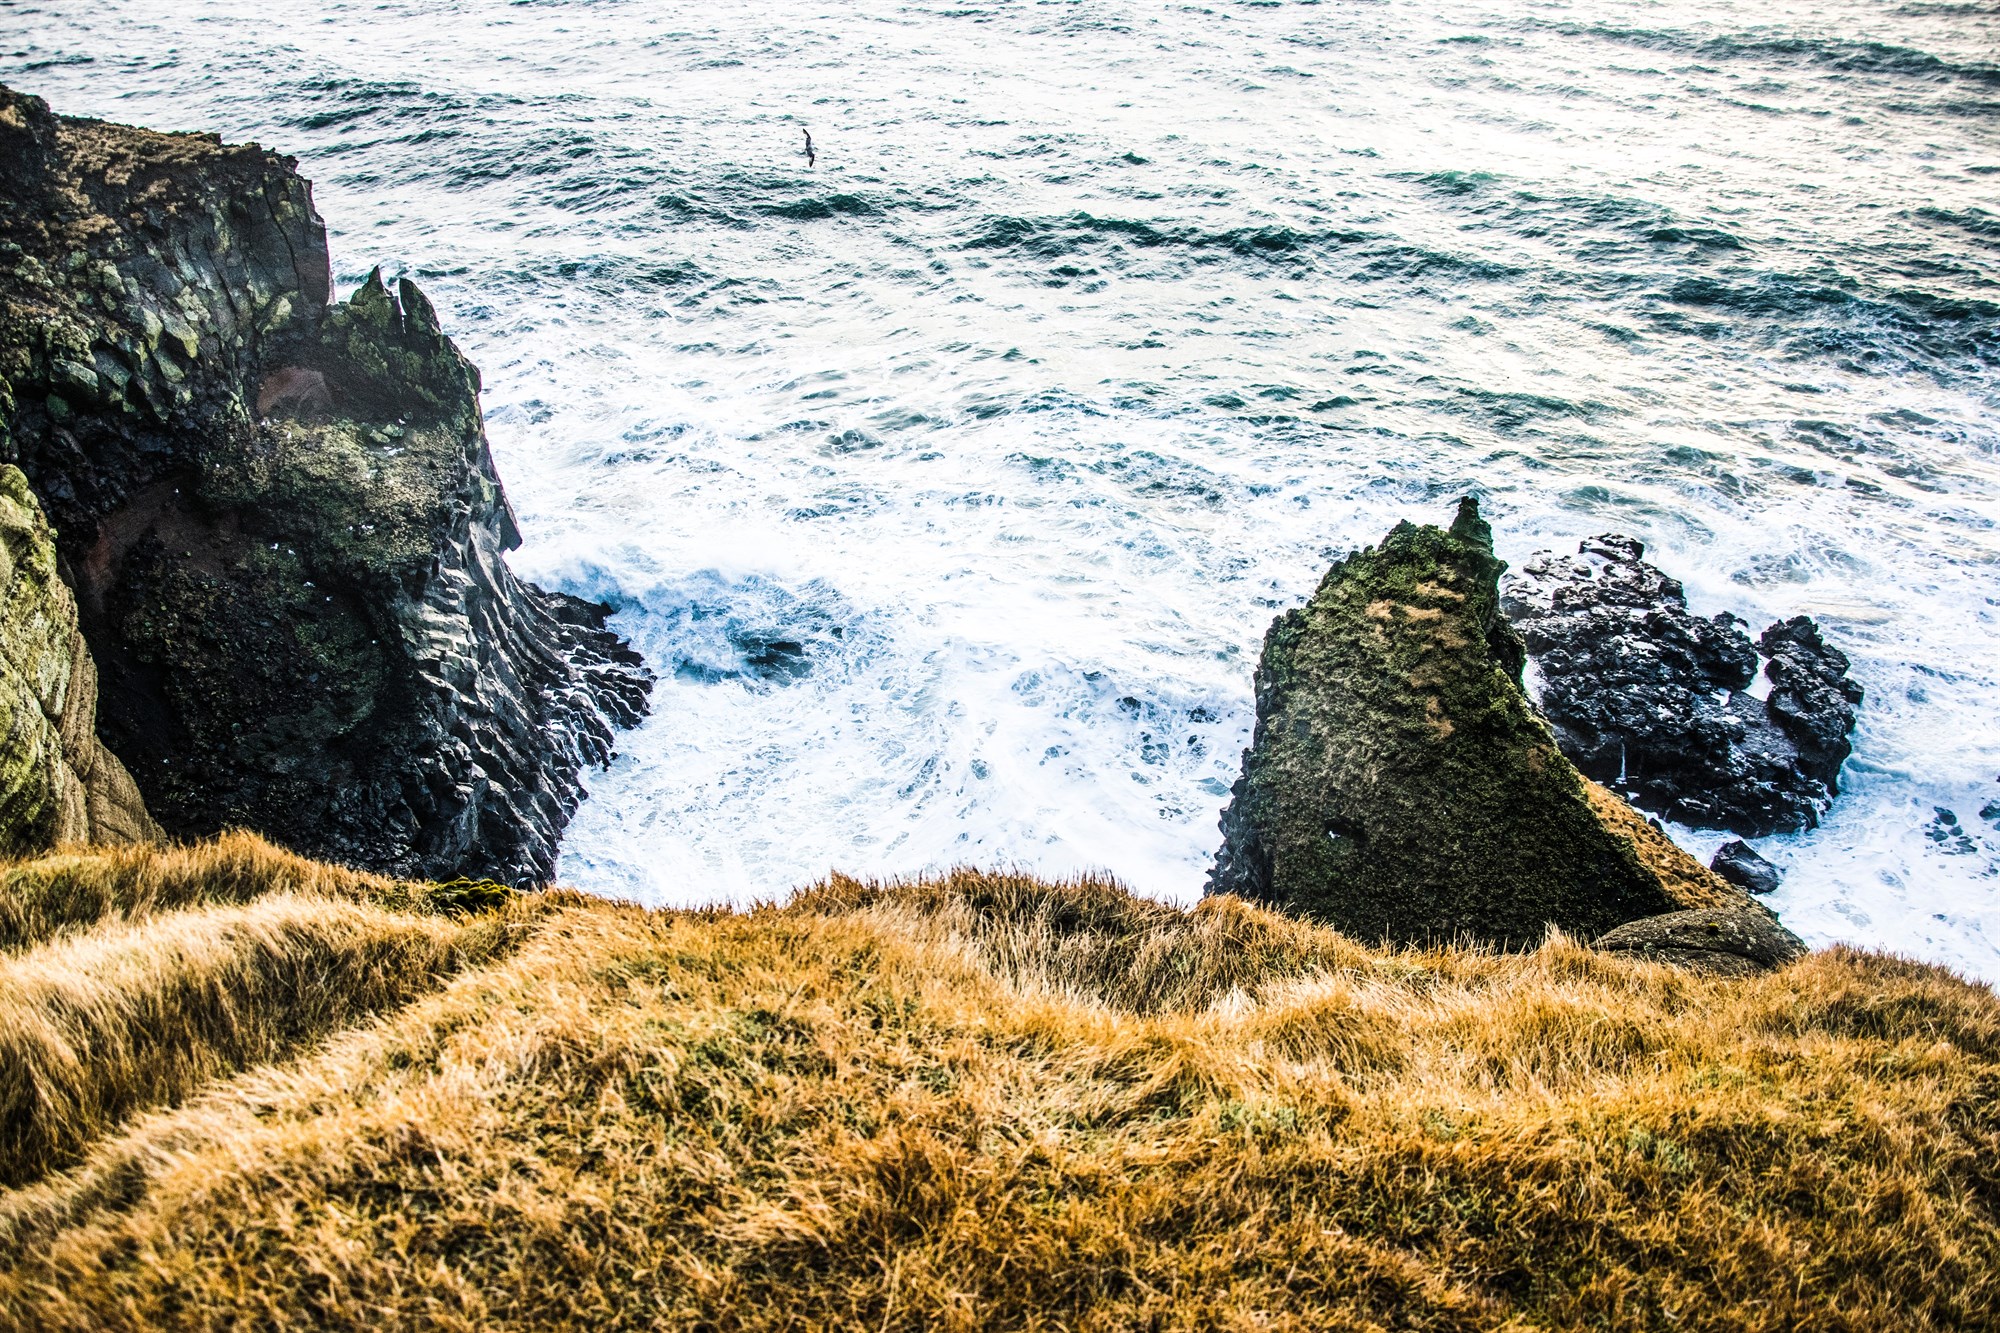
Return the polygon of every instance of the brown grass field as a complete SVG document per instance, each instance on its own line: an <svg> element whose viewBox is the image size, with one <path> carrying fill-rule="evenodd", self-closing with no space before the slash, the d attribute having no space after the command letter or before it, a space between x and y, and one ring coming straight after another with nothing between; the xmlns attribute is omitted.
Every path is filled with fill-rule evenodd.
<svg viewBox="0 0 2000 1333"><path fill-rule="evenodd" d="M68 853L4 871L0 966L0 1328L290 1328L1768 1330L1989 1329L2000 1321L2000 1007L1988 990L1926 965L1835 949L1750 981L1716 980L1601 955L1557 937L1530 954L1381 950L1227 899L1186 912L1135 899L1113 884L970 873L882 886L840 878L756 912L657 912L555 892L482 907L478 886L435 890L317 866L240 835L191 850Z"/></svg>

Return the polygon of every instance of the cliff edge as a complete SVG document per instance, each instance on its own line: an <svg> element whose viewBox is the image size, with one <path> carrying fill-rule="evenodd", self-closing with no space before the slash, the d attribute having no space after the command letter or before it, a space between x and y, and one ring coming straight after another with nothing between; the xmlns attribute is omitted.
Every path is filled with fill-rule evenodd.
<svg viewBox="0 0 2000 1333"><path fill-rule="evenodd" d="M324 227L292 160L256 147L56 116L36 97L0 95L0 446L47 508L101 678L98 732L132 769L147 805L169 833L188 838L246 825L310 854L401 875L479 874L517 882L546 880L585 765L608 760L614 730L642 714L652 679L631 650L603 627L609 608L535 588L511 574L502 555L520 542L482 430L477 373L443 333L429 301L407 280L391 291L376 274L347 301L335 303Z"/></svg>

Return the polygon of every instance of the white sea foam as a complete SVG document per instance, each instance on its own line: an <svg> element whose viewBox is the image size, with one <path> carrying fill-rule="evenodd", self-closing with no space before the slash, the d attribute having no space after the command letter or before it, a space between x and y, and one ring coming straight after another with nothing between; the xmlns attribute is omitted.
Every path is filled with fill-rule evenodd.
<svg viewBox="0 0 2000 1333"><path fill-rule="evenodd" d="M1548 12L1477 4L1349 6L807 6L224 3L14 4L0 76L69 110L257 138L300 155L330 222L344 282L379 262L414 271L486 378L492 438L526 531L523 573L605 599L662 676L653 707L570 827L561 873L583 887L670 904L774 897L833 868L887 875L957 862L1104 869L1178 902L1198 895L1251 718L1250 673L1271 616L1307 595L1331 560L1403 519L1442 521L1460 492L1481 494L1509 559L1610 529L1640 536L1703 613L1817 616L1868 691L1844 792L1821 829L1759 844L1789 875L1774 904L1807 939L1886 947L2000 977L2000 829L1978 812L2000 796L1999 492L1992 196L2000 142L1976 109L1990 84L1993 18L1919 7L1589 3ZM815 169L794 155L801 125L819 142ZM1674 830L1704 855L1726 835Z"/></svg>

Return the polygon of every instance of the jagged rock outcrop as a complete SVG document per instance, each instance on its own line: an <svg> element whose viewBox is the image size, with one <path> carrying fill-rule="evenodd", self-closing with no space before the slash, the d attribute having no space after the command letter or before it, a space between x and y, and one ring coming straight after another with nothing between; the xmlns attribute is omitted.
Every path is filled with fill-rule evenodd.
<svg viewBox="0 0 2000 1333"><path fill-rule="evenodd" d="M66 843L126 844L159 840L161 836L128 772L95 733L97 684L94 662L79 633L74 597L58 576L53 535L20 470L0 464L0 715L5 717L4 739L0 739L0 856L30 855Z"/></svg>
<svg viewBox="0 0 2000 1333"><path fill-rule="evenodd" d="M478 375L444 335L427 299L407 280L391 293L376 274L345 303L334 303L324 229L292 161L256 147L53 116L37 98L0 93L0 445L49 508L102 676L99 732L130 766L155 816L176 836L246 825L315 855L405 875L483 874L520 882L548 876L558 835L579 798L578 770L609 757L613 731L642 712L650 679L634 654L603 628L606 609L521 583L501 558L519 539L487 447L477 403Z"/></svg>
<svg viewBox="0 0 2000 1333"><path fill-rule="evenodd" d="M1475 503L1466 500L1449 531L1403 523L1381 544L1334 565L1307 606L1279 616L1268 633L1256 678L1257 718L1254 739L1222 823L1225 840L1210 878L1210 892L1239 894L1311 915L1365 940L1432 941L1464 935L1520 947L1540 942L1549 924L1591 938L1623 923L1685 908L1734 906L1749 900L1682 852L1613 794L1586 783L1564 758L1522 691L1523 647L1500 614L1497 581L1503 568Z"/></svg>
<svg viewBox="0 0 2000 1333"><path fill-rule="evenodd" d="M1754 645L1736 618L1726 613L1704 620L1689 613L1681 584L1643 560L1644 546L1629 537L1606 535L1584 541L1575 556L1537 555L1503 585L1502 608L1526 645L1540 681L1538 703L1565 754L1589 777L1614 787L1642 808L1696 827L1723 828L1751 837L1815 826L1835 793L1862 688L1848 678L1846 656L1825 644L1812 620L1802 616L1772 625ZM1761 649L1771 687L1766 699L1751 697Z"/></svg>
<svg viewBox="0 0 2000 1333"><path fill-rule="evenodd" d="M1778 968L1808 952L1804 943L1759 904L1748 903L1735 906L1674 912L1620 926L1592 942L1595 948L1719 975L1746 976Z"/></svg>

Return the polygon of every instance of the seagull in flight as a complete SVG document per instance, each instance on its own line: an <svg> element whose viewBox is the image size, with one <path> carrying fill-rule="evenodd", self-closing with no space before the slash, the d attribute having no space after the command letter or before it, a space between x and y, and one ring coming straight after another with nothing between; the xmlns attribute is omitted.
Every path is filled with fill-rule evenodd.
<svg viewBox="0 0 2000 1333"><path fill-rule="evenodd" d="M804 153L808 160L809 167L816 164L816 156L811 135L809 130L804 130Z"/></svg>

